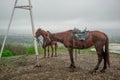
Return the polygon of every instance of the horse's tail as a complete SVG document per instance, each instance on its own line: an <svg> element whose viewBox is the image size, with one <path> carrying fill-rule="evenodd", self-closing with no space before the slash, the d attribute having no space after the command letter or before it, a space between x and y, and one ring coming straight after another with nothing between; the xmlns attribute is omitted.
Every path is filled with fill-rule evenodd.
<svg viewBox="0 0 120 80"><path fill-rule="evenodd" d="M105 44L105 51L106 57L105 55L107 63L110 68L110 64L109 55L109 41L108 36Z"/></svg>

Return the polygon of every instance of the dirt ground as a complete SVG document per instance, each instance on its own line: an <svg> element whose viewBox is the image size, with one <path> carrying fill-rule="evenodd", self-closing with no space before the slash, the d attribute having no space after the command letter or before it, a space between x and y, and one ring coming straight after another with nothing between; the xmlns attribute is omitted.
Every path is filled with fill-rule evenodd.
<svg viewBox="0 0 120 80"><path fill-rule="evenodd" d="M69 54L67 53L60 53L59 52L58 57L46 58L42 58L43 55L39 55L40 57L40 63L41 67L34 67L36 59L35 55L25 56L21 56L14 58L10 59L5 59L0 62L0 80L120 80L120 55L118 54L110 54L110 57L111 67L106 70L106 73L100 73L100 71L99 71L102 67L103 64L100 65L100 69L95 73L94 74L90 74L89 71L93 69L95 67L97 60L97 55L95 54L78 54L78 56L76 60L75 61L76 68L74 72L73 71L72 73L70 68L68 68L70 64Z"/></svg>

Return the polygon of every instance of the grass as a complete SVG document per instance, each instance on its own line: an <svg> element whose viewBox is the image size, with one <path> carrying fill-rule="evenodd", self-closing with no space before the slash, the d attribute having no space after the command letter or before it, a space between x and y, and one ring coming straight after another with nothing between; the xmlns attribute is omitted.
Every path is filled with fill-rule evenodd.
<svg viewBox="0 0 120 80"><path fill-rule="evenodd" d="M94 47L90 47L92 48L84 49L78 49L80 50L80 54L89 54L87 53L92 54L96 54L96 51L94 51L90 50ZM64 53L68 53L67 47L66 49L64 46L60 46L57 51L60 52ZM110 54L111 54L120 55L115 53L113 53L115 52L110 52ZM76 50L77 50L77 49L76 48Z"/></svg>
<svg viewBox="0 0 120 80"><path fill-rule="evenodd" d="M25 53L25 55L21 55L8 57L2 57L0 61L0 70L5 69L4 65L5 66L10 67L10 68L14 68L20 65L24 65L28 62L30 62L32 61L30 60L35 61L30 58L29 60L29 56L30 56L29 54L28 57ZM87 48L89 49L84 49L80 50L80 54L96 54L96 51L91 51L91 48ZM64 46L61 46L59 47L57 52L60 53L68 53L67 47L66 49ZM41 48L39 48L40 54L43 54L43 49ZM116 54L112 52L112 53L109 54L113 55L118 55L120 54ZM31 54L31 55L35 55L36 54ZM8 64L9 62L9 66ZM50 51L51 53L51 50Z"/></svg>
<svg viewBox="0 0 120 80"><path fill-rule="evenodd" d="M1 58L1 62L4 62L13 61L17 60L19 56L13 56L9 57L3 57Z"/></svg>
<svg viewBox="0 0 120 80"><path fill-rule="evenodd" d="M8 69L6 70L10 69L14 69L20 66L21 64L22 66L26 65L26 64L28 60L27 56L25 55L18 55L18 56L4 57L1 58L0 63L0 70L3 70ZM30 58L29 60L31 60Z"/></svg>
<svg viewBox="0 0 120 80"><path fill-rule="evenodd" d="M27 54L23 55L16 56L6 57L2 57L0 62L10 62L14 61L18 59L20 59L20 57L27 57L25 55ZM96 51L91 51L91 48L87 48L89 49L82 49L80 50L80 54L96 54ZM59 46L57 52L60 53L68 53L67 47L66 49L64 46L60 46L60 48ZM39 48L39 53L41 54L45 53L44 52L42 48ZM117 54L112 52L109 54L120 55L118 54ZM34 55L36 54L32 54L30 55ZM51 53L51 50L50 51Z"/></svg>
<svg viewBox="0 0 120 80"><path fill-rule="evenodd" d="M96 53L96 51L91 51L91 48L88 48L88 49L76 49L76 50L80 50L80 53L91 53L93 54ZM64 46L61 46L59 47L58 52L64 52L64 53L67 53L68 51L67 48L65 48ZM75 49L74 50L75 50Z"/></svg>
<svg viewBox="0 0 120 80"><path fill-rule="evenodd" d="M56 51L60 52L64 52L64 53L68 52L67 48L63 47L65 46L61 46L57 48L59 49Z"/></svg>
<svg viewBox="0 0 120 80"><path fill-rule="evenodd" d="M2 57L0 62L3 62L14 61L20 58L20 56L25 57L26 53L25 55L14 56L8 57ZM67 47L66 49L64 46L60 46L60 48L59 46L57 52L60 53L68 53ZM93 54L97 52L89 50L91 49L91 48L88 49L80 50L80 53L93 53ZM44 53L44 50L41 48L39 48L39 53L42 54ZM50 51L51 53L51 48ZM35 54L30 54L33 55Z"/></svg>
<svg viewBox="0 0 120 80"><path fill-rule="evenodd" d="M91 51L91 48L87 48L89 49L84 49L80 50L82 54L83 53L88 53L93 54L97 52L95 51Z"/></svg>

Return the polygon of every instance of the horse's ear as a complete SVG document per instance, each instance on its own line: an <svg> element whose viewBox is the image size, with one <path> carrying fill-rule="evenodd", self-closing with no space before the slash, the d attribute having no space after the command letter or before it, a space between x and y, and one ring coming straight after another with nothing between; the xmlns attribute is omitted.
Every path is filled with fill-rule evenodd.
<svg viewBox="0 0 120 80"><path fill-rule="evenodd" d="M40 28L38 28L38 30L43 30Z"/></svg>
<svg viewBox="0 0 120 80"><path fill-rule="evenodd" d="M49 37L53 36L51 35L53 34L49 31L47 31Z"/></svg>
<svg viewBox="0 0 120 80"><path fill-rule="evenodd" d="M49 35L51 35L53 34L49 31L47 31Z"/></svg>
<svg viewBox="0 0 120 80"><path fill-rule="evenodd" d="M50 34L52 33L50 31L46 31Z"/></svg>

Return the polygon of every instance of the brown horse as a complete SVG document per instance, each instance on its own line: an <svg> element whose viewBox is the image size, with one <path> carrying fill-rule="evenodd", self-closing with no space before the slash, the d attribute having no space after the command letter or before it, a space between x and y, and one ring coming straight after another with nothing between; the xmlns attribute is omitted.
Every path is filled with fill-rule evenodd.
<svg viewBox="0 0 120 80"><path fill-rule="evenodd" d="M68 30L68 31L57 33L53 33L52 35L49 31L49 34L46 40L44 45L42 46L44 47L50 43L50 41L57 41L63 43L66 48L68 49L70 57L71 62L70 69L71 67L74 71L75 65L73 57L73 49L86 49L92 46L94 46L96 50L98 57L98 62L94 69L91 71L90 71L91 73L96 72L96 69L97 71L102 60L103 58L104 60L104 65L102 69L99 71L104 72L105 72L105 71L107 67L107 63L110 68L109 55L109 48L108 50L109 46L109 40L106 34L102 32L98 31L89 31L89 34L87 39L83 41L79 40L74 41L74 42L73 44L73 39L72 34L73 30Z"/></svg>
<svg viewBox="0 0 120 80"><path fill-rule="evenodd" d="M48 58L49 56L49 47L51 47L52 51L51 57L53 57L54 49L55 51L55 58L57 55L57 48L58 46L56 41L51 41L50 44L49 44L45 47L44 48L44 57L46 57L46 49L48 46ZM48 33L40 28L38 29L37 30L35 34L36 36L34 37L38 38L40 36L44 37L43 38L43 45L45 41Z"/></svg>

